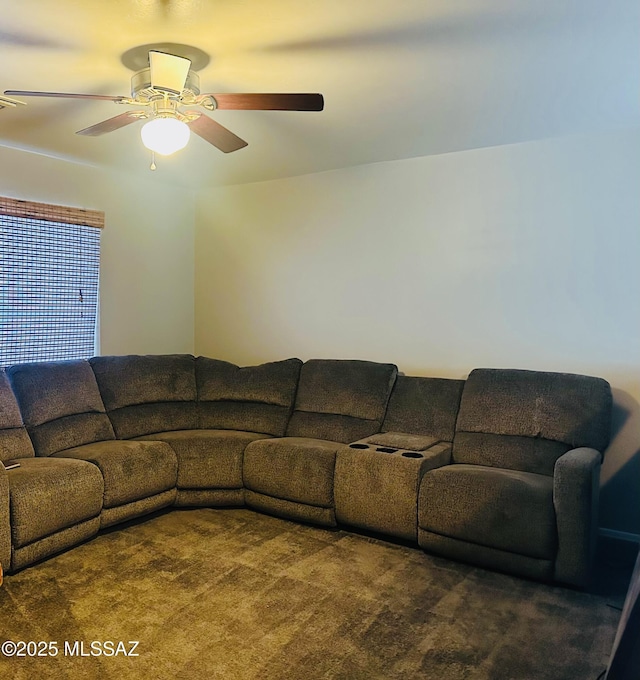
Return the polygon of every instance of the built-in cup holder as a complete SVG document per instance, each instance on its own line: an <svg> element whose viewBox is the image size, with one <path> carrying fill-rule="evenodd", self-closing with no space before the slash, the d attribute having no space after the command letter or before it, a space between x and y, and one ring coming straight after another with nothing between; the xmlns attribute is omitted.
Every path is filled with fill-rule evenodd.
<svg viewBox="0 0 640 680"><path fill-rule="evenodd" d="M355 449L367 449L370 447L366 444L360 444L354 443L356 444L350 444L349 447Z"/></svg>
<svg viewBox="0 0 640 680"><path fill-rule="evenodd" d="M376 450L376 451L386 453L394 453L398 450L397 449L388 447L378 447Z"/></svg>
<svg viewBox="0 0 640 680"><path fill-rule="evenodd" d="M424 458L423 454L416 452L408 451L410 452L403 452L401 455L404 457L416 459L420 458Z"/></svg>

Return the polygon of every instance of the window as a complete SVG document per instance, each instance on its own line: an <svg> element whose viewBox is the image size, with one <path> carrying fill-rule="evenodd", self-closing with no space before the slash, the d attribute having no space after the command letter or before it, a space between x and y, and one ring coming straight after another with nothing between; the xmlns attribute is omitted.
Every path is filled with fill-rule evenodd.
<svg viewBox="0 0 640 680"><path fill-rule="evenodd" d="M0 197L0 367L21 362L87 358L95 354L101 229L104 225L104 213L43 204Z"/></svg>

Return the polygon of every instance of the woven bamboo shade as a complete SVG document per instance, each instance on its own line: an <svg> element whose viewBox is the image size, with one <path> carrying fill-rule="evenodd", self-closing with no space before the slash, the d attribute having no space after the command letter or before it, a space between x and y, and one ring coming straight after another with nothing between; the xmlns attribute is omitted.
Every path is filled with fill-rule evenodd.
<svg viewBox="0 0 640 680"><path fill-rule="evenodd" d="M14 217L34 219L100 228L104 228L104 213L99 211L47 204L11 198L0 197L0 214Z"/></svg>

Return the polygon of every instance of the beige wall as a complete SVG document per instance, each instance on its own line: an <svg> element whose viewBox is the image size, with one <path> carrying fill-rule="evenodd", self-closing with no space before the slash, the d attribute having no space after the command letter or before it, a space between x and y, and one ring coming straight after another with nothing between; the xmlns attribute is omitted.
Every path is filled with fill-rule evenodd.
<svg viewBox="0 0 640 680"><path fill-rule="evenodd" d="M192 192L167 186L152 178L140 180L125 173L110 172L37 154L0 147L0 195L23 199L102 210L106 213L106 226L102 235L100 291L100 353L106 354L192 352L194 321L193 301L194 259L194 203Z"/></svg>
<svg viewBox="0 0 640 680"><path fill-rule="evenodd" d="M501 366L578 372L603 376L612 382L616 399L616 435L604 465L601 525L619 531L640 533L640 316L638 312L640 235L640 129L595 136L567 138L364 166L291 179L193 193L162 184L156 176L141 179L0 146L0 195L105 210L108 219L102 242L101 303L101 350L102 354L196 352L246 364L286 357L350 357L395 362L407 374L464 377L475 366ZM194 313L194 221L196 229Z"/></svg>
<svg viewBox="0 0 640 680"><path fill-rule="evenodd" d="M245 364L294 356L356 358L395 362L406 374L461 377L480 365L575 372L602 376L613 384L616 401L616 436L604 464L601 525L615 530L640 534L640 200L640 128L598 135L550 140L350 168L315 175L199 192L196 218L195 352Z"/></svg>

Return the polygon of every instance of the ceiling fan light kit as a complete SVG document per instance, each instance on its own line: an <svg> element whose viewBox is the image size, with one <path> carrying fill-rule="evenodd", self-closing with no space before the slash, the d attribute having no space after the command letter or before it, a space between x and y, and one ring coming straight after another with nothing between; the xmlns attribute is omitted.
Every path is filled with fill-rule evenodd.
<svg viewBox="0 0 640 680"><path fill-rule="evenodd" d="M218 109L245 110L323 111L324 100L321 94L286 93L274 94L201 94L199 79L193 68L200 68L208 62L208 56L200 50L187 46L173 45L176 52L180 51L185 56L154 48L153 44L134 48L123 55L123 63L140 65L140 52L148 49L149 66L136 71L131 80L131 97L119 96L7 90L4 95L103 100L126 105L144 107L140 110L129 111L81 130L77 134L88 136L99 136L143 119L147 120L141 129L141 136L144 146L153 152L167 156L183 148L188 144L191 131L226 154L247 146L247 142L199 111L180 108L196 106L212 112ZM197 63L193 65L189 55L193 55ZM12 105L23 102L7 100ZM166 49L167 45L158 46Z"/></svg>
<svg viewBox="0 0 640 680"><path fill-rule="evenodd" d="M141 138L143 143L146 148L155 153L165 156L170 155L184 148L188 143L190 136L190 128L186 123L176 118L165 116L159 116L145 123L141 129Z"/></svg>

